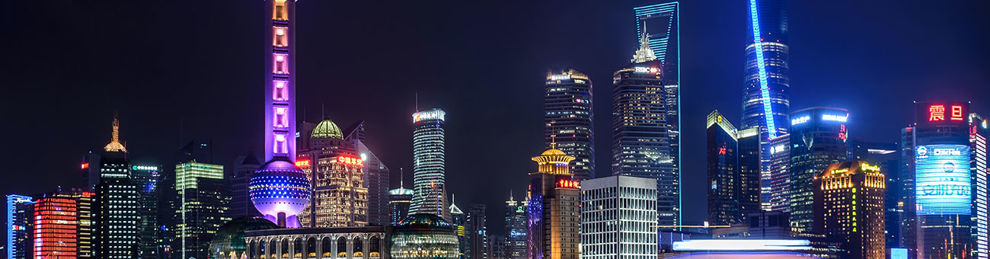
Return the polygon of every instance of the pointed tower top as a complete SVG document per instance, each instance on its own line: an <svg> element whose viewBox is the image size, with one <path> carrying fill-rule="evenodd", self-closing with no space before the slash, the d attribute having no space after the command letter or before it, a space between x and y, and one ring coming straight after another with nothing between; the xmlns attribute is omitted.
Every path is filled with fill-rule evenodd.
<svg viewBox="0 0 990 259"><path fill-rule="evenodd" d="M644 21L643 26L643 33L641 37L640 46L638 50L637 49L631 61L631 62L636 63L640 63L657 60L657 58L653 51L649 46L649 35L646 31L646 24Z"/></svg>
<svg viewBox="0 0 990 259"><path fill-rule="evenodd" d="M119 123L118 114L114 111L114 118L112 126L112 130L111 141L104 147L105 151L110 152L120 152L127 153L125 146L120 143L119 138Z"/></svg>

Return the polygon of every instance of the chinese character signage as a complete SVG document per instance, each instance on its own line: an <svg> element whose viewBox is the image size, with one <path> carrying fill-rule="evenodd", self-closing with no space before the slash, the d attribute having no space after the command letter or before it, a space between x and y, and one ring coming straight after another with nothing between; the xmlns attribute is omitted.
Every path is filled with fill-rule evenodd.
<svg viewBox="0 0 990 259"><path fill-rule="evenodd" d="M970 173L970 147L966 145L923 145L916 148L916 187L917 215L970 215L971 186Z"/></svg>
<svg viewBox="0 0 990 259"><path fill-rule="evenodd" d="M958 123L965 123L968 111L968 104L964 102L932 102L928 103L918 103L917 121L920 123L935 124Z"/></svg>

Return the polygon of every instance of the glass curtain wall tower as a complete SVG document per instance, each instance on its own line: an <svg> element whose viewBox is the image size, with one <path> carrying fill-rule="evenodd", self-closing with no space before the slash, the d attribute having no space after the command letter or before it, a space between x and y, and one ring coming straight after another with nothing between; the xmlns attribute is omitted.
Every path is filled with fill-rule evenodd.
<svg viewBox="0 0 990 259"><path fill-rule="evenodd" d="M595 176L593 119L592 84L588 76L574 69L569 69L558 73L548 73L545 86L544 107L545 124L544 137L545 146L549 147L551 142L556 142L558 148L568 154L572 154L576 158L571 167L572 171L579 180L590 179Z"/></svg>
<svg viewBox="0 0 990 259"><path fill-rule="evenodd" d="M119 140L119 122L115 115L111 142L104 147L104 152L100 160L100 173L99 182L96 186L96 196L94 204L95 241L93 257L98 258L136 258L140 249L139 237L140 225L140 195L136 185L131 180L130 162L126 157L127 150Z"/></svg>
<svg viewBox="0 0 990 259"><path fill-rule="evenodd" d="M613 78L613 116L612 174L652 178L657 179L658 189L657 206L661 228L679 225L680 201L679 175L676 169L674 156L669 137L666 98L666 93L663 87L661 64L649 46L649 35L643 34L640 45L629 65L615 72Z"/></svg>
<svg viewBox="0 0 990 259"><path fill-rule="evenodd" d="M414 125L413 141L414 157L414 194L410 209L409 215L423 213L437 215L448 221L451 220L450 213L447 209L449 205L446 198L445 177L445 126L445 111L438 109L414 113L412 117Z"/></svg>
<svg viewBox="0 0 990 259"><path fill-rule="evenodd" d="M680 182L680 161L681 153L680 146L681 142L679 133L681 124L680 117L680 77L679 18L679 2L667 0L663 3L640 6L634 8L636 28L636 34L633 39L638 42L644 33L650 36L648 44L660 64L663 76L661 80L665 94L666 116L667 128L673 168L673 174L679 178L676 182ZM680 218L680 210L676 218Z"/></svg>
<svg viewBox="0 0 990 259"><path fill-rule="evenodd" d="M294 165L296 124L295 113L295 26L295 0L265 0L265 4L267 11L264 19L265 29L265 90L264 151L266 163L256 171L249 184L249 194L254 205L264 217L282 227L296 228L300 226L297 215L306 208L312 194L309 182L304 172Z"/></svg>

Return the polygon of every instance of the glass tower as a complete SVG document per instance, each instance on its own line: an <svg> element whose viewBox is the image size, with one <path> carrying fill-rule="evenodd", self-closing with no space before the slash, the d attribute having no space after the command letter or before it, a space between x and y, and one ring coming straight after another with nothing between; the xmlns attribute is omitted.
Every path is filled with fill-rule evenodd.
<svg viewBox="0 0 990 259"><path fill-rule="evenodd" d="M179 196L179 208L176 212L176 225L172 228L176 239L172 247L179 251L173 252L183 258L207 258L209 242L220 226L231 220L228 214L230 199L230 190L224 178L224 167L220 165L201 163L193 162L183 163L175 165L175 190Z"/></svg>
<svg viewBox="0 0 990 259"><path fill-rule="evenodd" d="M640 6L634 8L636 31L634 38L638 43L644 33L648 35L648 44L660 64L663 76L661 80L665 94L666 116L667 128L673 168L673 174L677 176L680 183L679 172L681 167L680 160L681 153L680 146L681 142L679 137L680 127L680 91L679 26L679 2L667 0L663 3Z"/></svg>
<svg viewBox="0 0 990 259"><path fill-rule="evenodd" d="M811 232L814 225L814 196L815 186L813 182L814 178L832 164L848 160L848 135L846 124L849 115L846 109L837 108L815 107L799 110L791 114L790 131L791 157L791 183L790 196L788 200L791 214L790 219L792 227L799 232Z"/></svg>
<svg viewBox="0 0 990 259"><path fill-rule="evenodd" d="M581 181L581 258L595 259L616 258L637 258L642 259L657 258L658 252L657 231L652 227L657 221L656 200L657 191L656 179L625 176L611 176Z"/></svg>
<svg viewBox="0 0 990 259"><path fill-rule="evenodd" d="M593 144L594 140L593 125L592 84L588 76L574 69L569 69L558 73L548 73L545 86L544 107L544 120L545 124L544 137L545 146L549 147L551 142L556 142L558 148L568 154L572 154L576 158L571 167L572 171L579 180L594 178L595 173L594 152Z"/></svg>
<svg viewBox="0 0 990 259"><path fill-rule="evenodd" d="M95 230L93 252L93 258L133 258L138 256L140 224L140 193L137 186L132 182L130 161L126 158L126 149L119 140L119 122L115 115L111 140L105 147L100 160L100 173L99 182L95 188L96 195L93 206Z"/></svg>
<svg viewBox="0 0 990 259"><path fill-rule="evenodd" d="M451 219L447 204L445 184L445 149L444 145L445 133L445 111L438 109L419 112L412 114L414 126L413 140L414 162L414 194L409 214L417 214L421 213L437 215L449 221Z"/></svg>
<svg viewBox="0 0 990 259"><path fill-rule="evenodd" d="M613 76L613 92L612 174L653 178L658 180L658 199L657 206L661 228L671 228L680 223L680 179L675 163L676 151L672 149L667 115L666 92L663 86L661 64L649 46L649 36L644 34L641 40L640 45L629 65L615 72Z"/></svg>

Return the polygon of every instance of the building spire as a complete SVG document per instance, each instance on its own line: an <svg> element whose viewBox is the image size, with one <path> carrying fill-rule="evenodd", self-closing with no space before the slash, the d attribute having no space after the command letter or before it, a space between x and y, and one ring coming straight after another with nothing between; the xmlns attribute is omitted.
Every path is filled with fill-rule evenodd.
<svg viewBox="0 0 990 259"><path fill-rule="evenodd" d="M555 135L551 135L551 149L556 149L555 136L557 135L553 134Z"/></svg>
<svg viewBox="0 0 990 259"><path fill-rule="evenodd" d="M110 152L120 152L127 153L125 146L120 143L119 138L119 121L117 112L114 112L114 117L112 126L112 130L111 141L104 147L105 151Z"/></svg>
<svg viewBox="0 0 990 259"><path fill-rule="evenodd" d="M631 61L631 62L636 63L640 63L657 60L657 58L654 52L649 46L649 35L646 31L646 23L644 20L643 25L643 32L641 36L640 45L639 49L635 53Z"/></svg>

